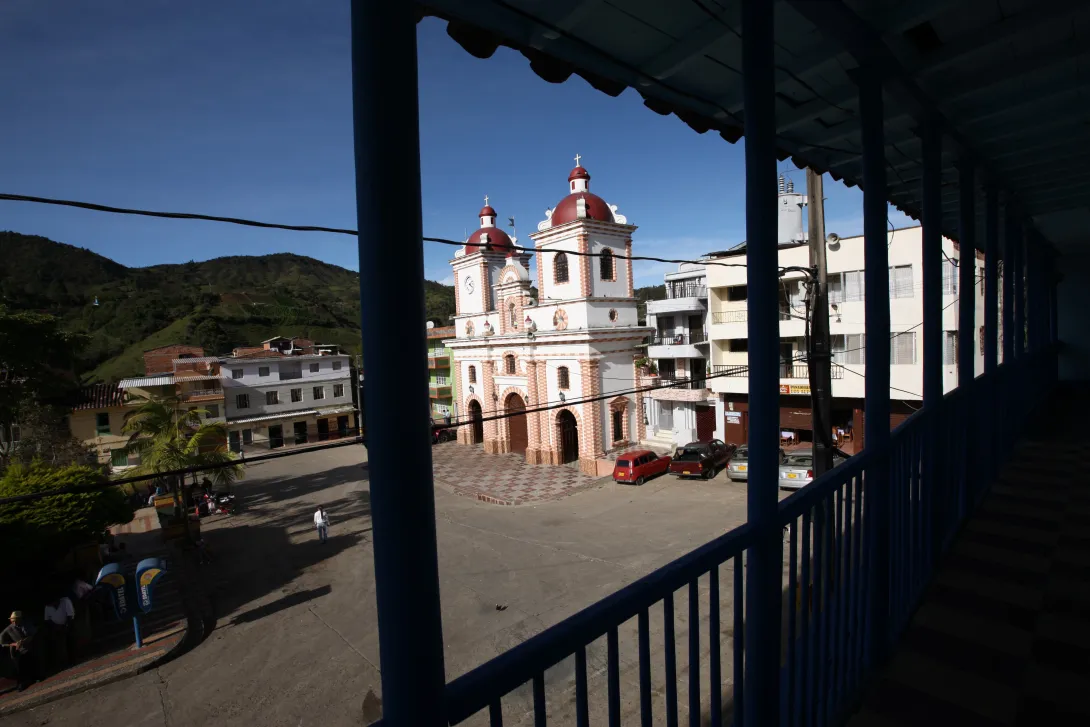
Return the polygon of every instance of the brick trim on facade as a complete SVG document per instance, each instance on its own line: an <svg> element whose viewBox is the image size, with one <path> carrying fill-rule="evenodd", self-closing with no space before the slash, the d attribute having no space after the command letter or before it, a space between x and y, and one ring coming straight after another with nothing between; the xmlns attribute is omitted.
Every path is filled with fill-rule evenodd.
<svg viewBox="0 0 1090 727"><path fill-rule="evenodd" d="M630 433L630 401L626 396L622 395L610 401L609 405L610 419L607 423L608 431L608 440L610 444L609 450L613 450L633 443ZM622 415L622 438L619 440L613 440L613 427L612 416L615 411L620 411Z"/></svg>
<svg viewBox="0 0 1090 727"><path fill-rule="evenodd" d="M579 256L578 255L580 274L580 295L584 298L591 296L592 287L591 280L591 269L594 258L588 257L589 249L589 240L586 234L581 234L577 237Z"/></svg>
<svg viewBox="0 0 1090 727"><path fill-rule="evenodd" d="M627 293L629 297L634 297L634 290L633 267L631 258L632 254L632 240L630 237L625 240L625 254L628 259L625 261L627 269Z"/></svg>

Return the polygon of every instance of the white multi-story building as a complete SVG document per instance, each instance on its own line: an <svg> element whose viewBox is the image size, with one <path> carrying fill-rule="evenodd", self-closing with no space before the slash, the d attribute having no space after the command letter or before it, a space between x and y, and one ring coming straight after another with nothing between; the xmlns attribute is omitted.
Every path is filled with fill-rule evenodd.
<svg viewBox="0 0 1090 727"><path fill-rule="evenodd" d="M655 328L646 353L652 361L659 381L665 384L688 380L684 386L670 386L644 394L648 429L647 443L670 447L713 436L715 429L714 405L716 398L704 382L708 361L708 292L705 266L698 263L681 263L677 271L664 275L665 299L647 302L647 326Z"/></svg>
<svg viewBox="0 0 1090 727"><path fill-rule="evenodd" d="M238 451L245 446L255 445L270 448L324 440L346 435L355 428L349 356L341 354L284 355L271 351L261 355L220 358L220 372L231 450Z"/></svg>
<svg viewBox="0 0 1090 727"><path fill-rule="evenodd" d="M889 289L876 292L864 290L863 237L845 238L826 244L833 360L832 373L832 423L847 450L858 446L862 431L864 387L865 295L876 294L889 298L892 337L890 341L891 426L899 423L922 404L922 323L923 319L921 230L920 226L889 231ZM739 443L747 441L748 342L746 269L708 264L707 273L709 291L711 376L707 384L718 396L716 430L724 440ZM805 354L805 287L802 273L784 274L780 297L781 428L800 441L812 440L810 389ZM957 385L958 271L959 249L955 243L943 238L943 292L944 388L948 391ZM809 267L809 250L806 242L780 242L779 264L784 267ZM974 295L978 328L983 326L983 257L979 252L974 261ZM975 330L973 352L977 375L983 373L983 331ZM745 249L741 248L718 257L715 262L745 263Z"/></svg>

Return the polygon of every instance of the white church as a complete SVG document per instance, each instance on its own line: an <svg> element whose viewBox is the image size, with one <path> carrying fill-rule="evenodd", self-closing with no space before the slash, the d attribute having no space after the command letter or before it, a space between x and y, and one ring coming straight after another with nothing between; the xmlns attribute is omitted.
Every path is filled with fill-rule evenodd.
<svg viewBox="0 0 1090 727"><path fill-rule="evenodd" d="M633 226L615 207L589 191L590 175L577 158L568 180L568 194L550 211L532 236L535 253L516 251L514 241L496 225L497 213L487 202L480 212L480 226L452 259L456 292L455 338L444 342L452 351L459 411L474 423L458 428L460 443L482 443L489 453L518 452L533 464L564 464L575 461L587 474L598 474L599 458L645 437L641 396L627 392L648 385L633 362L643 354L639 346L652 329L639 325L631 264ZM531 292L530 260L536 255L537 297Z"/></svg>

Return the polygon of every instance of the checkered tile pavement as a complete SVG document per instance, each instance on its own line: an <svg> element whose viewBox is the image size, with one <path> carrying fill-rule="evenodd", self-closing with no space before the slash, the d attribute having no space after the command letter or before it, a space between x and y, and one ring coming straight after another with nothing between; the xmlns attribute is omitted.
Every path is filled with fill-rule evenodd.
<svg viewBox="0 0 1090 727"><path fill-rule="evenodd" d="M1023 443L979 509L972 516L948 553L901 643L897 644L890 664L866 697L861 711L849 722L849 727L900 727L938 723L985 727L1090 724L1090 480L1086 476L1090 453L1079 417L1090 401L1088 396L1053 401L1042 424L1034 429L1031 441Z"/></svg>
<svg viewBox="0 0 1090 727"><path fill-rule="evenodd" d="M601 480L584 474L573 465L528 465L520 454L486 454L482 445L466 445L455 442L446 442L433 446L433 471L436 484L457 494L500 505L520 505L555 500L593 486Z"/></svg>

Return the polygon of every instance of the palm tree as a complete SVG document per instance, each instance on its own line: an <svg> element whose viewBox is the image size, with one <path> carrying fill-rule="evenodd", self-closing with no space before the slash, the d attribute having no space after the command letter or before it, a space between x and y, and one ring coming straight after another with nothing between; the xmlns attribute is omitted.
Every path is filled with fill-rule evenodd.
<svg viewBox="0 0 1090 727"><path fill-rule="evenodd" d="M235 457L225 446L227 431L225 424L202 421L201 415L208 413L202 409L184 410L178 397L142 397L137 409L128 416L123 431L130 435L126 448L129 454L139 454L140 462L133 471L140 474L158 474L196 467L221 466L205 471L205 475L214 485L227 485L244 475L240 464L228 464L235 461ZM181 478L171 477L171 484L176 504L180 504L178 492ZM194 484L198 476L194 472Z"/></svg>

